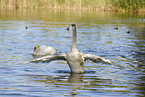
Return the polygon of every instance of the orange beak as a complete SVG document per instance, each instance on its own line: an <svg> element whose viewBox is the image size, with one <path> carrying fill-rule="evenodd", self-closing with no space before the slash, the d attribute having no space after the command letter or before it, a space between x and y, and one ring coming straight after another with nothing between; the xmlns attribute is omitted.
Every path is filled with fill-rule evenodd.
<svg viewBox="0 0 145 97"><path fill-rule="evenodd" d="M36 51L36 47L34 47L34 51Z"/></svg>

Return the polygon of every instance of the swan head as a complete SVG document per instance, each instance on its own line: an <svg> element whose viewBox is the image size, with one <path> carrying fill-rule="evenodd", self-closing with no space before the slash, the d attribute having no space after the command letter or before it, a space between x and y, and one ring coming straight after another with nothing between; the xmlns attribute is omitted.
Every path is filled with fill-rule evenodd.
<svg viewBox="0 0 145 97"><path fill-rule="evenodd" d="M76 27L76 24L71 24L72 27Z"/></svg>
<svg viewBox="0 0 145 97"><path fill-rule="evenodd" d="M40 50L40 45L36 44L34 47L34 51L32 52L36 52Z"/></svg>
<svg viewBox="0 0 145 97"><path fill-rule="evenodd" d="M76 33L76 24L71 24L72 28L74 33Z"/></svg>

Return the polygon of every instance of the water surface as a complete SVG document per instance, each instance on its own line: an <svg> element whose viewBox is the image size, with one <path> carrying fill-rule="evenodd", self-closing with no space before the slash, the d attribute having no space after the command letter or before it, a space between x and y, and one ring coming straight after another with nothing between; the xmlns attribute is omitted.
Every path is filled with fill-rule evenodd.
<svg viewBox="0 0 145 97"><path fill-rule="evenodd" d="M130 97L145 97L145 60L144 62L145 54L145 25L144 14L124 14L109 12L80 11L72 10L64 10L57 11L59 10L4 10L0 10L0 64L0 96L5 97L12 97L10 96L19 97L58 97L62 97L66 96L75 97L110 97L114 96L123 97L121 96ZM32 54L34 45L36 44L52 46L56 48L59 53L65 53L70 51L71 41L72 35L72 31L71 26L69 31L65 29L73 23L77 24L77 44L79 51L92 54L98 55L108 59L118 64L118 66L112 64L94 63L90 61L86 61L84 65L85 73L83 74L71 74L68 66L65 61L55 61L48 63L33 63L23 64L23 62L33 59ZM119 29L113 29L117 27ZM127 33L128 30L131 33Z"/></svg>

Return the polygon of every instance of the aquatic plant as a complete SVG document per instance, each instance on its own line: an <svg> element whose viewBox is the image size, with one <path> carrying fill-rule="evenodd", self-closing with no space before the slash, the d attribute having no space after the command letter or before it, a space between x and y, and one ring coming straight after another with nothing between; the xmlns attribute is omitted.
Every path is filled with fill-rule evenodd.
<svg viewBox="0 0 145 97"><path fill-rule="evenodd" d="M145 0L0 0L0 8L35 8L33 9L38 8L43 8L60 9L83 9L100 10L112 10L125 12L128 11L145 11Z"/></svg>

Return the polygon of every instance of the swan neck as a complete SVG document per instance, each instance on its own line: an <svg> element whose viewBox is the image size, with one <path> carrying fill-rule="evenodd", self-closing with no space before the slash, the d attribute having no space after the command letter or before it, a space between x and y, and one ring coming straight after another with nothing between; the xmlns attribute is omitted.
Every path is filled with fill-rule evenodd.
<svg viewBox="0 0 145 97"><path fill-rule="evenodd" d="M76 39L77 35L76 34L76 27L73 27L73 35L71 47L71 51L75 51L74 50L76 51L77 50Z"/></svg>
<svg viewBox="0 0 145 97"><path fill-rule="evenodd" d="M37 49L37 52L41 51L40 50L40 45Z"/></svg>

